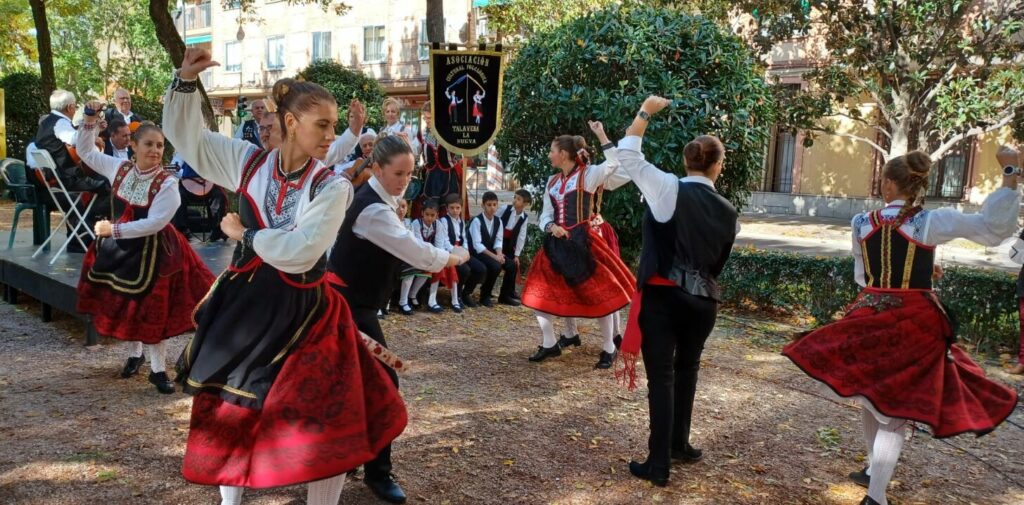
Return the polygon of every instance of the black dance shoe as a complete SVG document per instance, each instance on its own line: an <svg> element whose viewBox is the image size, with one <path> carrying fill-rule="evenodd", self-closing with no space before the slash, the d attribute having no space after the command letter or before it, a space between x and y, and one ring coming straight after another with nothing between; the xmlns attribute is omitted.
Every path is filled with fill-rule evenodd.
<svg viewBox="0 0 1024 505"><path fill-rule="evenodd" d="M514 292L509 297L517 301L521 302L521 296L518 294Z"/></svg>
<svg viewBox="0 0 1024 505"><path fill-rule="evenodd" d="M412 307L408 305L400 305L399 308L401 314L407 316L411 316L413 313Z"/></svg>
<svg viewBox="0 0 1024 505"><path fill-rule="evenodd" d="M149 375L149 382L155 385L158 391L163 394L171 394L175 392L175 388L173 383L167 376L166 372L149 373Z"/></svg>
<svg viewBox="0 0 1024 505"><path fill-rule="evenodd" d="M681 449L671 449L671 456L672 459L686 464L695 463L703 459L703 454L701 450L693 447L688 443Z"/></svg>
<svg viewBox="0 0 1024 505"><path fill-rule="evenodd" d="M479 301L479 304L485 307L489 308L494 306L494 302L490 296L486 297L481 297Z"/></svg>
<svg viewBox="0 0 1024 505"><path fill-rule="evenodd" d="M667 469L663 472L654 472L648 462L640 463L633 461L629 461L629 470L632 475L638 478L650 481L654 486L663 487L667 486L669 478L669 473Z"/></svg>
<svg viewBox="0 0 1024 505"><path fill-rule="evenodd" d="M869 487L870 481L870 475L867 474L868 467L864 467L863 469L857 472L851 472L848 476L854 483L860 486L865 488Z"/></svg>
<svg viewBox="0 0 1024 505"><path fill-rule="evenodd" d="M880 505L879 503L868 496L865 496L859 505Z"/></svg>
<svg viewBox="0 0 1024 505"><path fill-rule="evenodd" d="M364 482L377 497L389 503L397 504L401 504L405 503L407 499L406 495L400 486L395 481L393 476L389 475L381 479L365 477Z"/></svg>
<svg viewBox="0 0 1024 505"><path fill-rule="evenodd" d="M541 362L550 357L556 357L561 355L561 348L557 344L549 348L546 348L542 346L538 346L538 350L535 354L528 358L530 362Z"/></svg>
<svg viewBox="0 0 1024 505"><path fill-rule="evenodd" d="M596 363L595 368L600 369L607 369L611 368L617 356L617 352L609 353L602 351L599 357L599 361Z"/></svg>
<svg viewBox="0 0 1024 505"><path fill-rule="evenodd" d="M440 313L444 311L443 307L439 305L432 305L428 307L429 312L434 313Z"/></svg>
<svg viewBox="0 0 1024 505"><path fill-rule="evenodd" d="M132 357L128 358L120 374L122 378L128 378L139 373L141 366L145 361L143 355L138 357Z"/></svg>
<svg viewBox="0 0 1024 505"><path fill-rule="evenodd" d="M615 335L613 338L613 343L615 347L617 350L621 348L622 340L623 342L623 337L620 335Z"/></svg>
<svg viewBox="0 0 1024 505"><path fill-rule="evenodd" d="M514 306L521 306L521 302L511 297L498 297L498 303L505 305Z"/></svg>
<svg viewBox="0 0 1024 505"><path fill-rule="evenodd" d="M471 308L478 308L478 303L474 301L470 296L460 296L460 299L464 307Z"/></svg>
<svg viewBox="0 0 1024 505"><path fill-rule="evenodd" d="M565 335L561 335L558 341L558 347L565 349L571 345L578 347L581 346L581 340L578 334L573 337L566 337Z"/></svg>
<svg viewBox="0 0 1024 505"><path fill-rule="evenodd" d="M461 313L463 312L463 308L461 304L453 304L452 306L452 310L456 313Z"/></svg>

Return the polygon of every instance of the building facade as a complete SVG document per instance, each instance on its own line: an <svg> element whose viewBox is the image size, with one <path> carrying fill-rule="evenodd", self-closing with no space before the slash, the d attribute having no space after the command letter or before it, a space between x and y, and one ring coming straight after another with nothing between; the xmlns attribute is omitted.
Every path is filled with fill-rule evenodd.
<svg viewBox="0 0 1024 505"><path fill-rule="evenodd" d="M776 128L765 156L763 176L746 210L759 213L808 215L848 219L856 214L882 205L879 188L883 159L881 154L868 144L840 135L818 134L810 147L804 145L805 132L793 134ZM995 154L1001 144L1012 143L1012 129L1006 128L966 139L947 152L933 166L926 195L926 207L952 205L968 210L975 210L986 196L1002 184L1002 169L995 160ZM781 84L805 90L809 84L801 77L813 67L818 55L824 54L822 38L812 35L778 43L769 55L768 75L778 78ZM880 143L886 140L865 126L848 118L829 118L836 131L864 137ZM865 118L875 111L875 105L867 96L856 105Z"/></svg>
<svg viewBox="0 0 1024 505"><path fill-rule="evenodd" d="M332 60L375 77L389 94L404 100L403 120L418 123L419 108L427 98L428 49L420 44L426 42L426 2L422 0L390 0L347 2L351 9L341 15L314 5L291 5L285 0L256 0L253 13L242 13L237 2L202 0L197 4L188 1L177 20L177 26L187 46L206 48L221 65L203 73L201 79L219 114L226 114L235 108L238 97L243 96L250 100L266 96L277 79L294 76L312 62L323 59ZM468 40L472 0L445 0L444 7L446 43Z"/></svg>

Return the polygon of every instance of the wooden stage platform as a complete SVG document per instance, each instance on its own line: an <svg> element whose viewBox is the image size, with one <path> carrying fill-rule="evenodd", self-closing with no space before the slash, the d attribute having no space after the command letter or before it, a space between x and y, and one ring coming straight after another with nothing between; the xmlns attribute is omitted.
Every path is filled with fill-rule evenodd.
<svg viewBox="0 0 1024 505"><path fill-rule="evenodd" d="M50 251L42 253L34 259L30 257L36 249L28 243L16 243L12 249L0 249L0 283L3 287L3 301L16 305L20 294L38 300L42 305L42 320L47 323L51 320L53 308L81 319L87 323L85 345L94 345L97 341L97 335L87 315L77 313L75 309L77 301L77 286L84 254L64 253L52 266L48 263L59 244ZM209 244L192 241L193 248L212 272L217 275L225 269L229 263L235 242L220 242Z"/></svg>

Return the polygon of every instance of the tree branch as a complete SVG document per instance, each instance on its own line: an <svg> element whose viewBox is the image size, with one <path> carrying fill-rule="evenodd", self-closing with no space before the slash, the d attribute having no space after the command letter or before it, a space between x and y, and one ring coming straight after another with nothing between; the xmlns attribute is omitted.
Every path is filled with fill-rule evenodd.
<svg viewBox="0 0 1024 505"><path fill-rule="evenodd" d="M933 161L937 161L942 158L942 155L960 141L970 137L1001 129L1010 123L1014 117L1012 113L1005 116L995 123L984 128L978 127L971 128L948 139L943 143L934 151L929 155Z"/></svg>
<svg viewBox="0 0 1024 505"><path fill-rule="evenodd" d="M845 113L838 112L832 114L827 117L844 117L857 122L867 127L872 128L879 132L883 134L890 139L892 138L891 134L886 130L880 126L872 123L866 119L862 117L855 117Z"/></svg>
<svg viewBox="0 0 1024 505"><path fill-rule="evenodd" d="M865 137L859 135L842 132L832 131L824 128L814 127L806 130L821 132L826 134L849 138L853 140L867 144L883 155L884 159L888 159L889 151L883 148L875 142Z"/></svg>

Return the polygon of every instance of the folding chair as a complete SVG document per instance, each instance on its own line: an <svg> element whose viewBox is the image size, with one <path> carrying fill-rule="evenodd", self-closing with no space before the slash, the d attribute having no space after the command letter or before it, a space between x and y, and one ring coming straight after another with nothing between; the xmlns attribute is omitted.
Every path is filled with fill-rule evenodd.
<svg viewBox="0 0 1024 505"><path fill-rule="evenodd" d="M47 182L48 192L54 205L61 213L62 218L59 224L53 228L46 240L34 253L32 257L38 256L64 226L70 217L77 217L77 222L71 229L67 238L49 262L51 266L66 249L74 237L84 249L88 248L79 235L79 230L84 230L91 238L95 239L95 235L89 227L85 217L91 209L96 200L92 198L82 212L78 206L85 192L81 191L69 192L64 185L63 181L57 175L57 168L53 159L49 152L37 148L28 150L28 158L34 163L28 163L41 175L43 180ZM70 204L67 212L59 205L58 196L63 196ZM48 179L45 175L47 168L55 175ZM56 186L49 182L50 179L56 182Z"/></svg>

